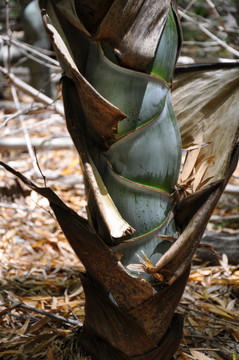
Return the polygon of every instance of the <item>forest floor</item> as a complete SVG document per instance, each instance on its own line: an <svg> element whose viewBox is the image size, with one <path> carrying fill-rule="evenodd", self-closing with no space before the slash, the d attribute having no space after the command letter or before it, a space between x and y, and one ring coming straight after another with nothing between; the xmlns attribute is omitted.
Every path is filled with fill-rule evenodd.
<svg viewBox="0 0 239 360"><path fill-rule="evenodd" d="M91 359L77 353L77 333L84 320L84 294L79 275L84 269L66 240L53 215L46 200L36 193L27 189L1 167L0 170L0 289L0 359L7 360L43 359L50 360ZM239 266L231 265L225 253L215 266L194 259L190 276L184 293L177 311L184 314L185 318L183 339L175 359L182 360L192 359L199 360L237 360L239 352ZM86 201L84 193L83 177L77 154L73 147L58 150L50 143L44 142L44 149L40 146L32 150L36 153L31 157L25 145L17 150L0 146L0 159L22 173L40 186L49 185L66 204L86 218ZM42 108L34 102L34 110L22 111L20 122L8 91L1 105L5 108L0 113L1 139L19 138L25 142L24 137L50 139L57 137L67 138L67 133L63 117L52 110ZM238 233L238 218L233 221L223 221L225 216L238 214L239 198L225 194L214 213L223 219L218 223L209 223L208 228L229 233ZM32 104L33 99L19 92L19 105L21 109ZM238 168L230 182L238 186Z"/></svg>

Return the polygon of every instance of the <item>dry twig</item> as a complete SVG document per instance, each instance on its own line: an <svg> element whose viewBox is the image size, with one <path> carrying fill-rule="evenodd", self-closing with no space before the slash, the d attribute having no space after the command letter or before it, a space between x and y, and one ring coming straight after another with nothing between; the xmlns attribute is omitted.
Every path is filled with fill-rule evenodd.
<svg viewBox="0 0 239 360"><path fill-rule="evenodd" d="M180 10L179 9L179 13L181 17L182 17L191 23L195 24L196 26L210 38L215 41L222 47L224 48L232 54L237 57L239 57L239 51L238 51L229 45L224 41L220 39L206 28L203 24L198 21L195 21L192 17L188 15L184 12Z"/></svg>

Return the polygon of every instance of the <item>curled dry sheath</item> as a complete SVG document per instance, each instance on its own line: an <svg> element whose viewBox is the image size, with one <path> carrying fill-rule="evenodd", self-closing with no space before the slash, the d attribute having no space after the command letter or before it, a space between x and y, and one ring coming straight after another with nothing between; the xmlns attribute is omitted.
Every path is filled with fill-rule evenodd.
<svg viewBox="0 0 239 360"><path fill-rule="evenodd" d="M30 187L48 199L58 221L68 240L87 270L81 277L86 297L86 319L78 341L96 359L113 359L170 360L179 345L182 332L182 318L174 313L185 286L189 272L191 259L203 233L210 216L236 164L236 134L239 119L231 118L230 128L225 136L226 108L238 106L234 100L238 93L239 78L237 69L225 69L223 74L227 77L227 89L215 90L217 73L212 71L182 75L175 84L174 101L178 115L179 131L172 107L170 91L173 72L180 46L181 37L175 1L136 1L108 0L99 2L53 0L40 2L45 25L63 70L63 95L67 127L80 156L85 177L88 200L89 221L83 219L63 203L51 189L38 187L6 165L1 164L18 176ZM179 198L174 195L181 162L181 138L183 146L193 150L188 150L178 186ZM223 152L218 149L214 139L220 139ZM227 96L229 89L233 97ZM209 86L210 92L204 93Z"/></svg>

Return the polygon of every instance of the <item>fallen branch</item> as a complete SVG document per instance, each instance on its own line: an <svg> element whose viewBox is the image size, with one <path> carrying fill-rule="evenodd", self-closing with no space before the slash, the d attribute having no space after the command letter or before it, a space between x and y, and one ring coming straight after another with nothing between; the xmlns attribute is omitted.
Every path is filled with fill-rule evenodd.
<svg viewBox="0 0 239 360"><path fill-rule="evenodd" d="M70 137L66 136L68 137L60 138L32 138L30 139L32 146L36 148L37 149L57 150L73 148L73 143ZM17 150L26 150L27 146L26 142L24 138L10 137L12 138L0 138L0 149Z"/></svg>
<svg viewBox="0 0 239 360"><path fill-rule="evenodd" d="M36 55L41 58L48 62L47 64L45 61L45 65L48 66L51 64L51 68L53 68L57 70L60 70L60 67L59 62L51 57L54 53L53 51L36 47L29 44L27 44L19 40L11 38L10 40L9 36L4 35L0 35L0 38L5 41L7 42L11 41L9 42L14 45L18 48L20 48L26 51Z"/></svg>
<svg viewBox="0 0 239 360"><path fill-rule="evenodd" d="M224 232L209 231L204 233L205 234L201 242L202 245L207 244L208 245L221 255L224 253L227 255L229 263L232 264L238 265L239 261L239 233L235 234ZM197 258L200 258L203 262L208 261L213 263L218 262L217 258L212 252L205 248L199 248L196 253Z"/></svg>
<svg viewBox="0 0 239 360"><path fill-rule="evenodd" d="M237 215L225 215L221 216L217 215L212 215L211 220L210 218L210 222L215 223L219 223L232 222L239 221L239 215L235 214Z"/></svg>
<svg viewBox="0 0 239 360"><path fill-rule="evenodd" d="M68 323L72 325L82 325L81 321L79 320L75 320L71 319L49 312L36 308L33 307L25 304L20 301L17 301L17 302L12 299L8 297L8 299L10 302L14 304L14 309L19 308L21 308L38 313L42 315L47 316L59 321ZM4 311L7 310L6 308Z"/></svg>
<svg viewBox="0 0 239 360"><path fill-rule="evenodd" d="M3 75L7 82L14 86L18 89L22 91L26 94L29 95L39 102L44 104L45 105L49 106L53 106L54 110L59 114L63 116L64 116L64 111L63 106L61 102L56 103L54 100L42 93L14 75L14 74L8 72L5 68L0 66L0 71Z"/></svg>
<svg viewBox="0 0 239 360"><path fill-rule="evenodd" d="M26 142L27 148L29 154L30 160L31 158L32 165L36 173L38 170L38 169L35 162L35 156L33 148L31 142L29 133L27 127L26 129L25 121L23 115L19 115L19 120L22 131ZM16 108L17 111L21 111L20 105L19 102L18 94L15 86L11 85L11 92Z"/></svg>
<svg viewBox="0 0 239 360"><path fill-rule="evenodd" d="M226 193L232 195L239 196L239 185L229 184L228 184L226 188Z"/></svg>
<svg viewBox="0 0 239 360"><path fill-rule="evenodd" d="M20 108L19 110L14 112L13 114L9 115L6 116L4 121L0 124L0 129L6 126L10 120L12 120L22 115L24 115L28 114L33 111L39 110L40 109L44 109L45 106L42 104L37 103L29 105L24 104L19 102ZM9 109L10 108L6 106L5 108L4 103L12 103L11 108L12 109L16 110L16 106L11 102L0 101L0 107L6 110L7 109ZM21 130L17 129L17 132L15 128L14 133L21 131ZM35 120L37 117L36 113L34 116ZM49 121L49 119L46 120Z"/></svg>
<svg viewBox="0 0 239 360"><path fill-rule="evenodd" d="M237 57L239 57L239 51L230 46L224 41L220 39L215 35L208 30L203 24L199 22L194 20L194 19L183 12L184 11L179 10L179 15L191 23L197 25L200 30L205 33L208 37L217 42L220 46L224 48L232 54L236 56Z"/></svg>

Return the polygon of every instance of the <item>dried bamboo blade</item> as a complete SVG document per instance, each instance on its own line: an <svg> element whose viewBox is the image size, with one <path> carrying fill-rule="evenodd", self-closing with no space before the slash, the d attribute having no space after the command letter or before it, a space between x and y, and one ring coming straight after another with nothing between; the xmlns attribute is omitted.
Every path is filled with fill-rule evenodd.
<svg viewBox="0 0 239 360"><path fill-rule="evenodd" d="M174 107L181 134L183 146L192 142L193 139L200 137L201 141L209 144L205 147L200 149L198 156L200 158L214 156L214 158L205 171L201 181L210 178L209 184L224 178L229 159L227 151L231 151L235 142L235 135L239 126L238 106L239 96L239 66L235 67L228 64L226 69L222 64L222 69L212 70L208 69L196 71L195 65L184 72L177 71L174 82L174 88L172 94ZM197 172L200 163L195 168ZM188 166L186 161L185 166Z"/></svg>

